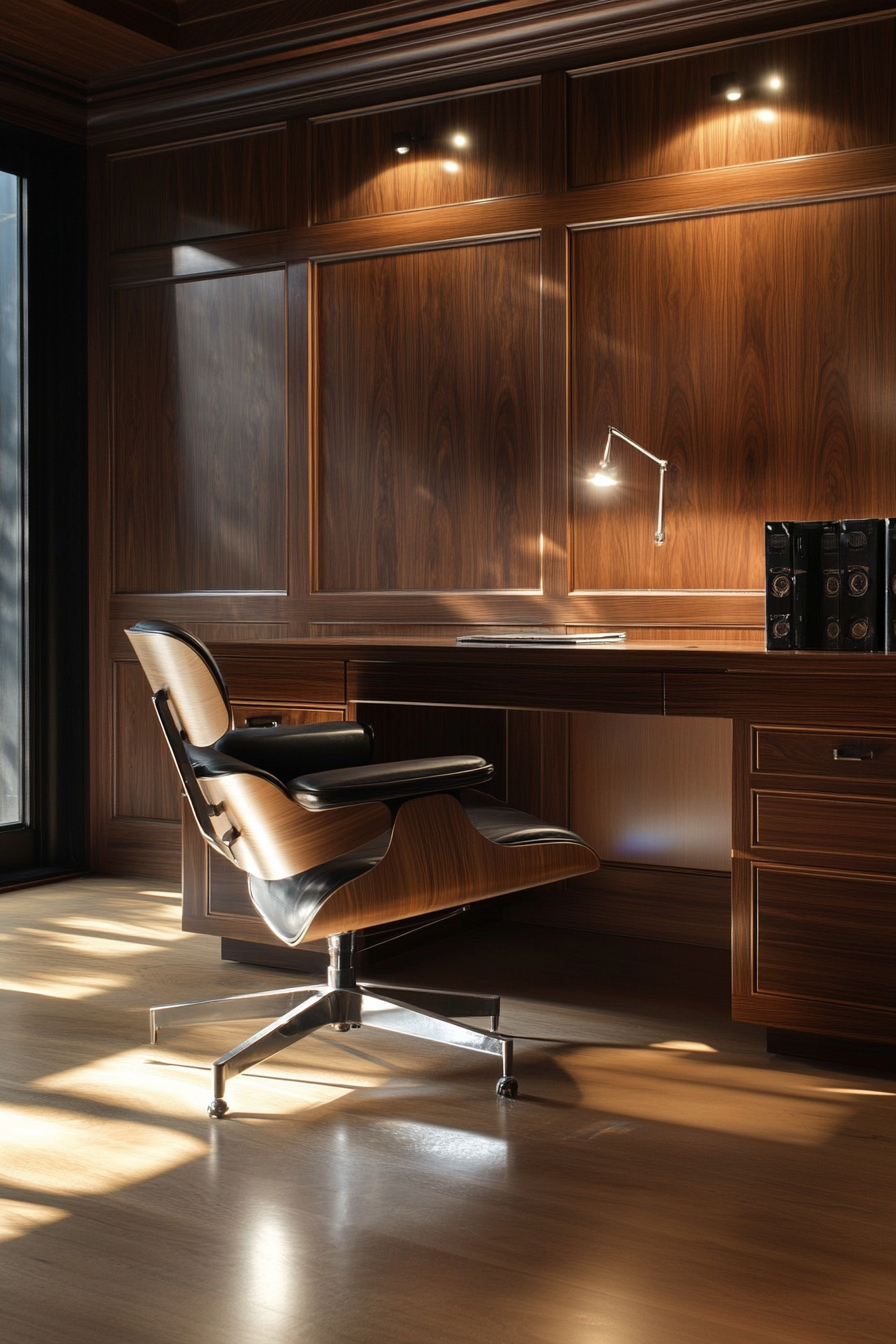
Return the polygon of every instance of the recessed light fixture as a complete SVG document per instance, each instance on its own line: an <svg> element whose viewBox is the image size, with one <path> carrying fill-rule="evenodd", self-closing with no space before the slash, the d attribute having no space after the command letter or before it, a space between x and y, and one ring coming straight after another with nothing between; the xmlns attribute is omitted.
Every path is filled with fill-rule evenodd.
<svg viewBox="0 0 896 1344"><path fill-rule="evenodd" d="M411 150L424 144L426 139L425 137L416 135L409 132L394 132L391 137L392 149L396 154L404 156L411 152Z"/></svg>
<svg viewBox="0 0 896 1344"><path fill-rule="evenodd" d="M715 98L722 97L731 102L739 101L743 97L744 91L744 86L740 75L734 71L711 77L711 96Z"/></svg>
<svg viewBox="0 0 896 1344"><path fill-rule="evenodd" d="M767 83L768 88L775 90L780 90L783 86L783 81L780 75L774 74L768 78Z"/></svg>
<svg viewBox="0 0 896 1344"><path fill-rule="evenodd" d="M469 142L466 134L459 132L451 136L451 143L456 147L461 148L465 148Z"/></svg>

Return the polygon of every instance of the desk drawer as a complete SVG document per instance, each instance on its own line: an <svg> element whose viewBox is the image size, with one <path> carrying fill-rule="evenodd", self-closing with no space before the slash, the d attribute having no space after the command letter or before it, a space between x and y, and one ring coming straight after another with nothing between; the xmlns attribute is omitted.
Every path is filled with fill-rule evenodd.
<svg viewBox="0 0 896 1344"><path fill-rule="evenodd" d="M752 769L759 774L778 774L864 781L896 781L896 735L866 734L812 730L757 727L752 728Z"/></svg>
<svg viewBox="0 0 896 1344"><path fill-rule="evenodd" d="M811 854L813 864L817 864L821 855L831 855L896 861L896 799L884 799L755 790L752 799L752 845L757 848Z"/></svg>

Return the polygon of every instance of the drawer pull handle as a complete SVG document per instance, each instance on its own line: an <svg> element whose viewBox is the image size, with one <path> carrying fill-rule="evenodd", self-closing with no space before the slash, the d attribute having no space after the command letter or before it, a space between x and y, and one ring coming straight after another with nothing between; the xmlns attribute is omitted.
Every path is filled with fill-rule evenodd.
<svg viewBox="0 0 896 1344"><path fill-rule="evenodd" d="M851 754L835 747L833 750L833 759L839 761L865 761L872 760L874 756L873 750L863 754Z"/></svg>

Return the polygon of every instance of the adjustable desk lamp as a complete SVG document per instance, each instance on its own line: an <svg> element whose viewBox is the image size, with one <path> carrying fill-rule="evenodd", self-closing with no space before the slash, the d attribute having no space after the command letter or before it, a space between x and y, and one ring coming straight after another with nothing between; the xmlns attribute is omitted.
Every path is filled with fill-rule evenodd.
<svg viewBox="0 0 896 1344"><path fill-rule="evenodd" d="M613 436L620 438L659 466L660 470L657 524L654 540L657 545L662 545L665 541L663 513L664 493L664 479L668 464L667 460L661 459L654 455L613 426L608 426L608 432L602 458L593 475L588 478L590 484L601 487L608 488L618 484L618 476L616 468L610 464L610 453Z"/></svg>

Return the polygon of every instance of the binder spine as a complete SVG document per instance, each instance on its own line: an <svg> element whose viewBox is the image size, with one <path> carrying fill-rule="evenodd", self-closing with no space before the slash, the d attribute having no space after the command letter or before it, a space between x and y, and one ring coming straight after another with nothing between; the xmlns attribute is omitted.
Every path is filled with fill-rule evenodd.
<svg viewBox="0 0 896 1344"><path fill-rule="evenodd" d="M882 633L883 581L883 523L876 519L842 520L840 524L840 560L842 649L855 652L870 652L883 647Z"/></svg>
<svg viewBox="0 0 896 1344"><path fill-rule="evenodd" d="M896 653L896 518L884 519L885 536L884 593L884 648L886 652Z"/></svg>
<svg viewBox="0 0 896 1344"><path fill-rule="evenodd" d="M791 533L793 573L793 647L798 650L817 649L821 647L821 619L820 562L822 531L825 524L821 522L794 522L789 525Z"/></svg>
<svg viewBox="0 0 896 1344"><path fill-rule="evenodd" d="M786 522L765 522L766 590L766 648L771 651L794 649L793 576L793 554L790 527Z"/></svg>
<svg viewBox="0 0 896 1344"><path fill-rule="evenodd" d="M842 646L842 636L840 606L841 585L839 547L839 524L825 521L822 525L820 545L821 623L820 648L826 651L838 651Z"/></svg>

